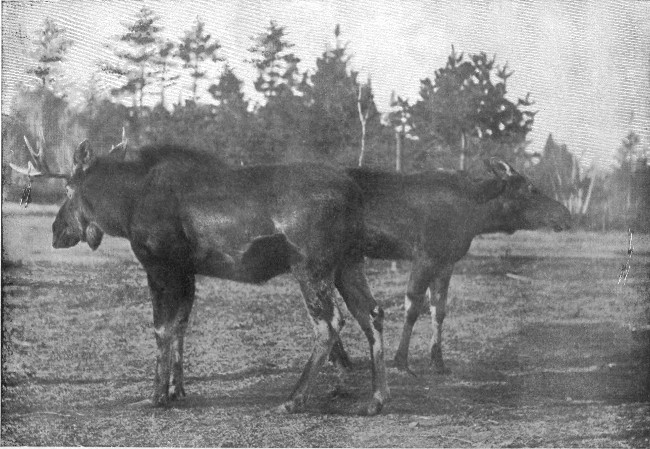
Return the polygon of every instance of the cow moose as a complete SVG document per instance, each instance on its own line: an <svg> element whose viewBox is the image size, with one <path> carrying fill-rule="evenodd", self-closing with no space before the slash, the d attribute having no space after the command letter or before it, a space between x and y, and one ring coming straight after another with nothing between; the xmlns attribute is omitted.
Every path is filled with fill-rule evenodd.
<svg viewBox="0 0 650 449"><path fill-rule="evenodd" d="M54 248L68 248L85 241L93 250L99 246L104 234L128 239L134 253L146 272L153 306L153 321L157 352L152 404L158 407L184 396L183 367L184 336L195 295L195 275L203 275L247 283L262 283L280 274L291 273L298 281L316 336L312 352L295 387L287 400L277 408L278 412L289 413L299 411L306 401L316 377L338 336L344 321L334 298L337 289L368 339L372 362L373 399L360 408L360 413L371 415L378 413L389 398L383 352L383 313L370 292L364 272L363 240L364 230L362 195L358 187L345 173L317 164L265 165L232 168L224 165L210 155L174 146L144 147L136 160L125 160L126 142L122 142L107 155L95 157L88 141L82 142L74 153L72 175L50 173L42 162L43 151L35 152L25 139L36 166L20 170L31 175L67 177L67 198L61 207L52 226Z"/></svg>
<svg viewBox="0 0 650 449"><path fill-rule="evenodd" d="M511 234L518 230L548 227L558 231L570 228L571 215L564 206L541 193L522 175L504 161L493 158L486 161L486 165L495 176L482 182L472 181L465 173L440 171L406 175L392 172L380 172L359 168L347 169L348 173L360 187L364 195L367 239L364 244L364 254L370 258L394 260L412 260L412 265L405 298L405 319L399 345L395 357L395 366L412 374L408 366L408 352L413 327L426 302L425 296L428 290L433 334L430 346L430 358L435 372L447 373L442 354L442 332L449 284L454 266L468 251L474 237L480 234L502 232ZM330 357L345 367L349 361L341 343L337 341Z"/></svg>

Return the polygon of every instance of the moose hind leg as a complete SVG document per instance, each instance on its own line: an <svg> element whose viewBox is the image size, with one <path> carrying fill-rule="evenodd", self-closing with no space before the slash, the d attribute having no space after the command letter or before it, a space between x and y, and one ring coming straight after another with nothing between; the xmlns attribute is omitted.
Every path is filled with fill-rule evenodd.
<svg viewBox="0 0 650 449"><path fill-rule="evenodd" d="M292 413L298 411L304 404L308 397L310 390L334 343L342 326L341 314L334 300L334 284L331 276L323 278L317 278L302 264L293 268L293 272L300 285L308 311L314 326L315 340L313 349L299 380L287 401L276 409L282 413Z"/></svg>
<svg viewBox="0 0 650 449"><path fill-rule="evenodd" d="M194 293L194 282L191 286L191 291L181 305L178 315L178 319L179 323L177 331L172 342L171 352L172 362L172 366L169 390L169 396L170 400L175 400L186 396L184 385L184 372L183 368L184 358L183 354L184 350L184 337L187 327L193 303Z"/></svg>
<svg viewBox="0 0 650 449"><path fill-rule="evenodd" d="M398 369L403 370L413 375L413 373L408 366L408 358L410 341L414 326L424 306L426 299L426 293L432 274L433 269L427 265L422 263L414 262L405 297L405 313L402 333L399 345L394 358L395 364Z"/></svg>
<svg viewBox="0 0 650 449"><path fill-rule="evenodd" d="M384 313L382 308L377 304L370 291L363 269L363 262L349 264L343 267L337 272L336 285L350 312L358 322L369 342L372 367L372 379L373 397L370 403L360 411L364 414L373 415L379 413L390 396L387 384L385 363L384 359L383 326Z"/></svg>
<svg viewBox="0 0 650 449"><path fill-rule="evenodd" d="M442 338L443 324L446 314L446 307L448 291L451 275L451 267L445 273L438 277L431 283L429 289L430 295L430 306L432 326L433 333L430 348L431 363L435 372L442 374L446 374L451 371L446 367L443 359L442 346Z"/></svg>

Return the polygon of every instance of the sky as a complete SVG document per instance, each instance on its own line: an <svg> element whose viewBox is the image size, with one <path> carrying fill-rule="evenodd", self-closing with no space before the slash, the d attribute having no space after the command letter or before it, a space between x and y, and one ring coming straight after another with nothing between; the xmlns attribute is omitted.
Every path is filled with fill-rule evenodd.
<svg viewBox="0 0 650 449"><path fill-rule="evenodd" d="M191 28L198 16L206 23L206 28L222 45L221 54L245 84L245 94L254 101L259 99L253 88L254 68L247 61L250 57L251 37L263 33L271 20L284 27L294 52L301 60L300 70L314 70L316 60L334 40L333 29L340 23L342 39L352 56L351 67L360 72L360 80L371 79L377 105L381 112L389 111L391 92L409 99L411 103L417 102L420 79L433 77L436 70L444 65L453 45L457 51L470 54L483 51L515 72L508 82L508 98L513 101L530 93L537 111L529 149L540 152L550 132L557 142L566 144L586 167L594 163L604 167L614 163L614 152L630 129L641 135L643 146L650 148L650 1L638 0L473 0L433 0L411 1L377 0L284 0L192 1L170 0L2 0L2 112L9 112L17 81L26 79L25 70L30 61L26 54L34 34L48 15L66 29L68 37L75 41L65 64L67 78L81 87L85 86L101 62L111 61L112 51L105 46L125 30L124 25L134 21L136 12L145 5L160 16L167 38L178 38ZM181 85L166 96L173 101L189 97L190 80L180 79ZM211 68L209 84L216 80L221 67ZM102 81L108 87L116 80L103 76Z"/></svg>

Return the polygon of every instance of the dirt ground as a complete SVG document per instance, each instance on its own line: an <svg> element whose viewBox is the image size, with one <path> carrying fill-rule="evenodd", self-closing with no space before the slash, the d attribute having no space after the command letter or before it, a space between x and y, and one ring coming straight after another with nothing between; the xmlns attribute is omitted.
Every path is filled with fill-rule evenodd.
<svg viewBox="0 0 650 449"><path fill-rule="evenodd" d="M163 410L132 406L149 395L152 385L155 351L145 274L132 255L126 241L107 237L96 253L81 245L68 250L52 250L50 229L55 208L31 206L26 210L3 204L2 338L2 445L360 447L650 447L650 342L646 335L630 329L650 323L650 236L635 235L631 268L625 285L616 283L627 254L627 234L519 232L511 236L491 235L476 239L468 256L456 266L450 289L450 304L444 330L444 350L451 375L433 375L428 364L429 315L417 322L411 348L411 366L417 378L394 369L392 362L402 325L402 300L410 264L400 263L396 272L385 262L369 262L368 273L375 296L386 311L385 332L391 400L379 417L357 417L353 411L370 396L369 350L359 328L349 316L342 337L355 363L343 395L331 396L339 377L330 365L324 370L304 412L286 416L269 412L286 398L297 380L311 349L312 331L296 284L286 275L261 286L250 286L201 277L186 342L186 398Z"/></svg>

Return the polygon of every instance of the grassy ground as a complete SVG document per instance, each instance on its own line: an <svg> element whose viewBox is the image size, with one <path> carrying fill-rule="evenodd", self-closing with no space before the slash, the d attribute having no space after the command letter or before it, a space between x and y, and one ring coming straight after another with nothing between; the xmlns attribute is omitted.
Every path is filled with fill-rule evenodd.
<svg viewBox="0 0 650 449"><path fill-rule="evenodd" d="M417 323L411 349L411 363L417 378L395 370L390 362L399 339L402 319L402 299L410 264L401 262L394 273L388 263L370 262L368 272L374 294L386 311L386 340L392 398L380 417L356 417L352 410L371 395L367 342L351 318L342 335L356 366L349 379L347 396L332 398L328 393L337 383L336 372L326 367L304 413L282 417L267 412L288 396L311 349L312 332L296 285L288 276L277 278L263 286L249 286L207 278L199 279L196 301L186 341L187 398L167 409L136 408L130 405L148 396L152 385L155 351L145 276L124 240L107 238L96 253L81 245L68 250L52 250L50 240L54 209L31 206L27 211L5 205L3 209L3 324L2 445L187 446L351 446L650 447L650 341L632 338L630 327L650 323L650 236L634 236L635 251L626 285L616 285L627 250L626 234L519 232L512 236L492 235L476 239L468 256L457 265L450 289L450 305L445 325L445 352L451 375L432 375L428 365L429 316Z"/></svg>

